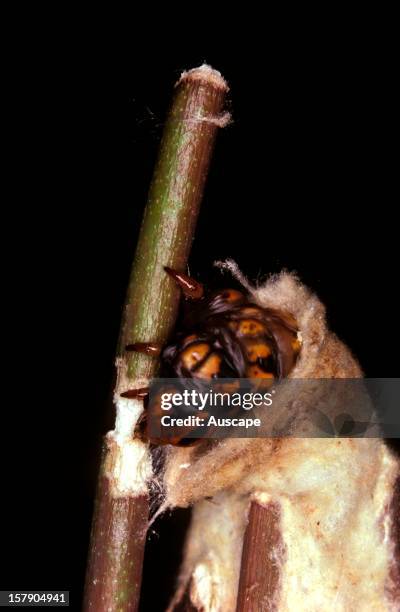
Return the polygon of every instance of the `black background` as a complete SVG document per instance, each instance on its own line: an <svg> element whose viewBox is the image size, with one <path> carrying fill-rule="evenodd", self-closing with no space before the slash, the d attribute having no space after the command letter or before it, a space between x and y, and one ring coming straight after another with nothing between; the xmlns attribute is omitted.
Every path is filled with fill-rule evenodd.
<svg viewBox="0 0 400 612"><path fill-rule="evenodd" d="M12 355L18 381L5 385L11 392L6 407L2 450L5 454L2 505L2 589L69 589L75 608L80 604L101 436L114 422L109 403L112 391L114 355L123 301L143 208L172 87L182 70L207 61L222 72L230 83L229 105L234 123L219 133L190 260L190 273L215 288L222 280L211 264L217 259L232 257L252 281L285 268L295 271L326 302L330 325L357 355L368 377L397 375L396 261L398 232L395 216L397 161L391 148L399 141L394 130L397 104L395 83L389 62L390 48L349 48L311 49L301 44L287 49L284 44L246 57L224 49L214 53L204 44L198 52L169 53L167 45L155 55L108 43L76 50L72 40L66 50L52 54L53 47L36 41L34 55L27 52L17 80L23 92L14 99L19 126L15 149L24 162L24 170L17 173L10 201L12 244L3 260L12 285L8 301L18 317ZM146 560L143 610L163 610L179 559L181 524L188 520L185 512L156 523Z"/></svg>

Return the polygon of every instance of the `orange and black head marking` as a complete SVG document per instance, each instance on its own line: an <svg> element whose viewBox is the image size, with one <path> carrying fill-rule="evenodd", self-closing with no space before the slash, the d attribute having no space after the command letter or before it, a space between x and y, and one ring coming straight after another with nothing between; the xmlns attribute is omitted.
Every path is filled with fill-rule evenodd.
<svg viewBox="0 0 400 612"><path fill-rule="evenodd" d="M162 352L162 359L169 377L213 379L211 378L282 378L288 375L295 363L300 347L297 335L297 324L290 315L264 308L252 302L242 293L233 289L224 289L205 297L190 308L183 322L183 328L176 337Z"/></svg>
<svg viewBox="0 0 400 612"><path fill-rule="evenodd" d="M243 293L234 289L224 289L206 295L201 284L185 274L166 268L166 272L174 279L181 288L187 301L186 310L181 329L167 346L162 349L151 343L138 343L126 346L127 350L134 350L156 355L161 352L161 359L163 375L169 378L213 379L228 378L250 378L258 381L258 385L270 386L276 380L288 376L295 364L301 347L298 335L297 323L291 314L259 306ZM165 440L166 443L188 443L187 439L180 441ZM129 390L124 395L131 398Z"/></svg>

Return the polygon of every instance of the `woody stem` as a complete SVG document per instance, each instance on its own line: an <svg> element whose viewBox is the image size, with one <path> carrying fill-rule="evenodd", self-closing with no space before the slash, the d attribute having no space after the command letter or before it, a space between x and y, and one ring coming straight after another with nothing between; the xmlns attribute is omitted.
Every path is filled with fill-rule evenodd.
<svg viewBox="0 0 400 612"><path fill-rule="evenodd" d="M173 102L165 126L158 159L155 169L143 218L129 285L119 346L118 379L115 393L117 414L115 430L107 435L100 473L87 570L84 609L99 612L109 610L136 611L139 601L143 558L148 520L148 483L151 476L151 459L147 445L134 437L134 428L142 410L141 397L121 398L121 394L129 389L146 387L150 378L157 373L159 358L156 352L124 352L125 345L149 342L162 346L170 334L176 318L180 292L172 278L165 273L164 265L179 271L185 270L193 237L204 185L217 129L224 121L221 116L224 100L228 87L219 73L206 65L183 74L176 86Z"/></svg>

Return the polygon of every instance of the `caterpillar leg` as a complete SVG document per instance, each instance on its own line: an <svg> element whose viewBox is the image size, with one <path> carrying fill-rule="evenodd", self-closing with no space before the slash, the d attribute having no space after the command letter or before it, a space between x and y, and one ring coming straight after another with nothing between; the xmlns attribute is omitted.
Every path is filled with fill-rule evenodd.
<svg viewBox="0 0 400 612"><path fill-rule="evenodd" d="M185 297L192 299L199 299L203 297L204 291L203 285L189 276L183 273L177 271L165 266L164 268L168 275L172 277L182 290Z"/></svg>
<svg viewBox="0 0 400 612"><path fill-rule="evenodd" d="M120 394L120 396L125 398L132 399L144 399L148 396L149 392L149 388L147 387L141 387L143 388L131 389L126 391Z"/></svg>
<svg viewBox="0 0 400 612"><path fill-rule="evenodd" d="M129 344L125 346L125 350L130 351L138 352L153 356L159 356L161 352L162 348L159 344L156 343L138 342L137 343Z"/></svg>

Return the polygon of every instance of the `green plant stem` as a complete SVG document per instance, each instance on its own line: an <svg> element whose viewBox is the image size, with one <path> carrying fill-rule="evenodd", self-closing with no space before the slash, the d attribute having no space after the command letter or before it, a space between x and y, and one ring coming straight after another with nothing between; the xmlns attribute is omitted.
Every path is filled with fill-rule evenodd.
<svg viewBox="0 0 400 612"><path fill-rule="evenodd" d="M221 112L227 86L219 74L205 67L184 74L177 86L176 94L167 122L143 220L128 292L128 309L122 337L123 343L152 341L164 344L170 333L175 320L180 294L174 282L164 271L164 265L185 272L216 132L218 125L224 122ZM129 358L129 377L149 377L155 374L158 363L156 359L135 352Z"/></svg>
<svg viewBox="0 0 400 612"><path fill-rule="evenodd" d="M134 426L142 408L139 400L119 400L120 392L142 386L157 372L159 363L157 357L124 351L125 345L137 342L151 342L164 345L175 323L180 294L172 279L164 272L164 265L185 272L217 128L225 124L226 118L221 115L228 86L219 73L206 65L183 74L176 86L175 95L166 124L141 228L130 280L119 347L118 378L115 395L118 415L115 431L108 434L100 470L86 581L84 610L96 612L115 611L136 611L139 602L142 566L148 519L148 487L150 458L147 444L133 438Z"/></svg>

